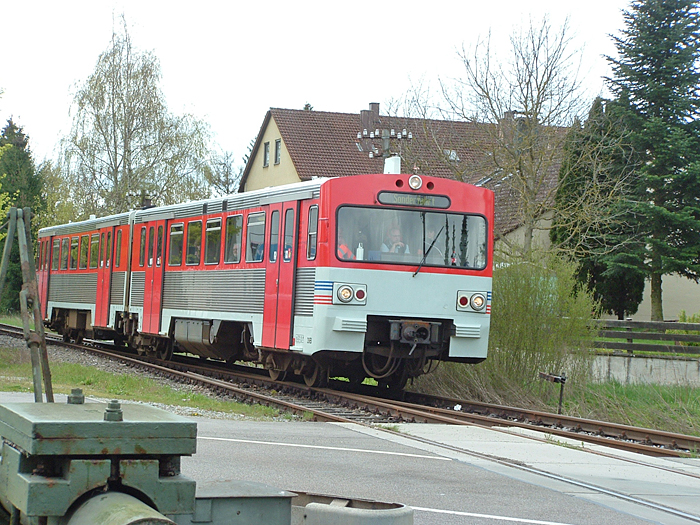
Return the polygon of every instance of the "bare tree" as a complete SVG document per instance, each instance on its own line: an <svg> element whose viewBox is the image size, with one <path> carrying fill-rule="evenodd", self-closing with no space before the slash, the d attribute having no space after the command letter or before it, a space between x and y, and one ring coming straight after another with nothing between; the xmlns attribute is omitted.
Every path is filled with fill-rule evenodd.
<svg viewBox="0 0 700 525"><path fill-rule="evenodd" d="M83 216L93 213L105 214L122 212L140 205L142 196L147 195L154 203L165 204L205 197L208 189L203 173L208 134L206 125L189 115L175 116L169 112L158 84L161 76L159 61L152 53L135 51L122 16L122 32L113 34L110 47L100 55L94 72L77 91L74 100L73 129L63 142L63 161L62 172L70 185L78 213Z"/></svg>
<svg viewBox="0 0 700 525"><path fill-rule="evenodd" d="M243 166L236 166L233 153L229 151L223 151L213 155L211 160L205 171L205 177L210 187L213 194L220 196L236 193L238 190L243 172Z"/></svg>
<svg viewBox="0 0 700 525"><path fill-rule="evenodd" d="M478 42L470 54L464 47L459 54L464 67L463 77L450 82L442 81L441 85L446 105L442 113L449 117L478 124L478 132L470 137L474 147L482 152L478 161L468 167L481 173L481 183L496 190L498 203L511 220L501 220L501 231L497 233L512 255L518 253L526 255L531 253L535 231L546 228L541 220L555 213L555 194L567 175L560 172L563 148L569 128L586 108L586 101L582 98L578 73L578 51L572 50L567 23L555 30L546 18L536 27L531 21L525 29L511 36L509 59L501 62L491 46L491 37ZM591 221L598 220L594 212L589 213L586 209L601 209L600 203L610 197L609 193L591 183L589 192L580 201L583 206L574 214L586 214ZM514 242L503 235L516 226L521 227L523 234L520 240Z"/></svg>

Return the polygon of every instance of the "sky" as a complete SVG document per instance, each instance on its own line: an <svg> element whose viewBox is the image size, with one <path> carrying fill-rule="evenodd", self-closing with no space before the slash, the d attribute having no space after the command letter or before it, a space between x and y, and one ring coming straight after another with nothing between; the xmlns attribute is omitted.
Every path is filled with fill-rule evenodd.
<svg viewBox="0 0 700 525"><path fill-rule="evenodd" d="M295 0L235 1L69 0L5 2L0 9L0 33L3 42L0 63L0 128L11 118L27 133L36 163L56 158L59 142L71 129L71 104L77 88L93 73L99 54L108 49L113 29L119 29L123 13L135 49L154 52L163 69L160 85L170 112L179 115L188 113L208 123L216 146L241 158L259 130L267 110L271 107L301 109L308 102L318 111L358 113L372 102L380 102L380 112L418 83L436 86L438 79L459 78L462 68L456 51L490 35L492 48L506 51L510 34L532 21L537 23L547 16L555 28L568 19L573 49L581 53L581 80L591 97L605 92L602 77L611 73L603 55L616 55L611 37L624 27L622 10L629 8L629 0L502 0L489 2L470 0L336 2Z"/></svg>

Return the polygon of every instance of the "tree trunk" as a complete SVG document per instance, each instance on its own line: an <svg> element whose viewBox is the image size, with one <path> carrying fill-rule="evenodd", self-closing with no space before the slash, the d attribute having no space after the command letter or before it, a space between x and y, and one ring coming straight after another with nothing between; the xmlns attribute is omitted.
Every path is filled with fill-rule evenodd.
<svg viewBox="0 0 700 525"><path fill-rule="evenodd" d="M662 274L658 273L653 273L651 276L651 321L664 321L662 302Z"/></svg>

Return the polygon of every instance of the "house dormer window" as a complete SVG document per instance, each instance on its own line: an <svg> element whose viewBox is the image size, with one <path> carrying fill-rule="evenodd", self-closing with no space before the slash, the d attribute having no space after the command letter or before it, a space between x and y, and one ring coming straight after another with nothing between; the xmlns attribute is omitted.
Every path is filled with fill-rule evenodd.
<svg viewBox="0 0 700 525"><path fill-rule="evenodd" d="M263 163L263 167L267 167L269 166L270 154L270 143L265 141L264 146Z"/></svg>
<svg viewBox="0 0 700 525"><path fill-rule="evenodd" d="M275 152L274 161L275 165L276 165L280 164L281 156L281 139L276 139L275 144Z"/></svg>

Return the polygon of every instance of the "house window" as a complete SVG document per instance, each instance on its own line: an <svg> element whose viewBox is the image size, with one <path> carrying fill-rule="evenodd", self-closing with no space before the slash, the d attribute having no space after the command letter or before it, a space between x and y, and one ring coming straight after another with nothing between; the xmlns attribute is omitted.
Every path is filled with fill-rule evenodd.
<svg viewBox="0 0 700 525"><path fill-rule="evenodd" d="M444 148L443 153L448 160L452 162L458 162L461 160L460 159L456 151L456 150L449 149L445 149Z"/></svg>
<svg viewBox="0 0 700 525"><path fill-rule="evenodd" d="M263 167L267 167L269 166L270 154L270 143L265 141L264 146L263 163Z"/></svg>
<svg viewBox="0 0 700 525"><path fill-rule="evenodd" d="M275 144L275 154L274 161L275 165L280 164L281 156L281 139L276 139Z"/></svg>

